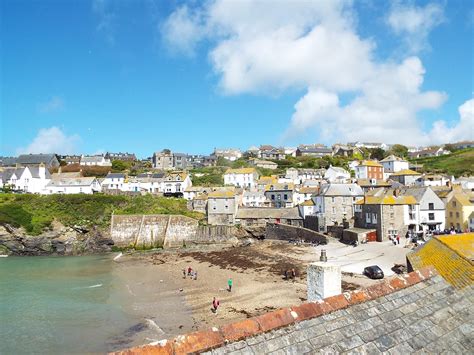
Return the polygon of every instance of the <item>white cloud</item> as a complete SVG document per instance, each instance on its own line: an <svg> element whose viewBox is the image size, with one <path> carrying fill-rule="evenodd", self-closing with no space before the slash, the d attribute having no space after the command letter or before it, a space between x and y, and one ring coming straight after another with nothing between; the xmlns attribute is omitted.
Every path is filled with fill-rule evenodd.
<svg viewBox="0 0 474 355"><path fill-rule="evenodd" d="M109 45L115 45L115 39L116 15L112 8L111 1L107 0L93 0L92 5L92 12L96 15L98 22L96 29L98 32L102 34Z"/></svg>
<svg viewBox="0 0 474 355"><path fill-rule="evenodd" d="M387 23L396 34L403 36L408 48L415 53L427 47L427 42L428 36L433 28L444 22L444 13L443 8L441 5L434 3L430 3L425 6L417 6L409 4L405 5L397 1L392 7L386 19Z"/></svg>
<svg viewBox="0 0 474 355"><path fill-rule="evenodd" d="M185 23L185 32L163 31L167 43L177 43L184 52L192 51L200 40L206 39L214 43L209 51L209 58L214 71L218 75L220 87L225 94L251 93L256 94L278 94L290 89L306 89L306 93L296 104L285 138L294 137L314 129L324 141L372 140L390 143L428 144L436 138L424 131L417 115L420 111L438 109L446 100L448 95L439 91L422 91L425 70L420 59L416 56L406 57L401 62L375 59L376 44L373 39L365 39L358 35L356 27L357 18L351 0L279 2L216 0L197 8L180 7L168 17L165 25L172 29ZM426 40L430 30L441 21L442 9L430 5L423 8L409 7L416 13L420 13L420 19L403 21L397 18L395 11L405 9L399 3L391 9L391 21L400 33L419 34ZM354 98L350 100L340 100L345 93Z"/></svg>
<svg viewBox="0 0 474 355"><path fill-rule="evenodd" d="M162 34L169 48L173 51L180 52L187 55L193 55L197 44L205 35L206 29L202 26L200 13L197 11L193 12L185 5L184 5L171 14L169 18L162 24L161 29Z"/></svg>
<svg viewBox="0 0 474 355"><path fill-rule="evenodd" d="M43 113L52 113L60 111L64 108L64 101L61 97L57 96L54 96L45 102L38 104L37 108L38 112Z"/></svg>
<svg viewBox="0 0 474 355"><path fill-rule="evenodd" d="M76 134L68 136L59 128L54 126L53 127L40 129L38 133L31 143L26 147L17 149L17 154L38 153L72 154L77 152L77 146L80 141L80 137Z"/></svg>

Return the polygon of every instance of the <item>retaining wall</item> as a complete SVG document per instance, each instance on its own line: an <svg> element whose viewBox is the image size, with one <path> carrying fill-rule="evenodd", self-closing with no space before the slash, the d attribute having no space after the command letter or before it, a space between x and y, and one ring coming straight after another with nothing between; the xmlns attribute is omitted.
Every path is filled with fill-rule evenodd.
<svg viewBox="0 0 474 355"><path fill-rule="evenodd" d="M289 225L281 224L275 224L267 223L265 233L265 239L290 240L302 240L305 242L317 242L325 244L329 243L329 238L325 235L306 228L298 227Z"/></svg>
<svg viewBox="0 0 474 355"><path fill-rule="evenodd" d="M200 226L197 220L185 216L177 215L113 215L111 222L111 236L115 246L122 247L133 247L139 249L147 249L159 247L178 247L190 244L203 244L236 243L236 234L235 227L231 226Z"/></svg>

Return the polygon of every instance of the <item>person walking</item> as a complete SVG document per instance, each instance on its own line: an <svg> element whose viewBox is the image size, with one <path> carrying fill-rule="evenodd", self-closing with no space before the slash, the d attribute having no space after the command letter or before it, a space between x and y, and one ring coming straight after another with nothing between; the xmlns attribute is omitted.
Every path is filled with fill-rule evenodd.
<svg viewBox="0 0 474 355"><path fill-rule="evenodd" d="M189 265L188 270L188 276L191 276L192 270L192 269Z"/></svg>
<svg viewBox="0 0 474 355"><path fill-rule="evenodd" d="M214 313L217 313L217 310L220 304L219 300L216 299L216 297L213 297L212 308Z"/></svg>
<svg viewBox="0 0 474 355"><path fill-rule="evenodd" d="M397 235L396 239L397 241L398 246L400 243L400 237L401 236Z"/></svg>
<svg viewBox="0 0 474 355"><path fill-rule="evenodd" d="M231 292L232 290L233 282L232 278L229 278L228 281L228 291Z"/></svg>
<svg viewBox="0 0 474 355"><path fill-rule="evenodd" d="M185 268L182 270L183 274L183 279L186 279L186 269Z"/></svg>

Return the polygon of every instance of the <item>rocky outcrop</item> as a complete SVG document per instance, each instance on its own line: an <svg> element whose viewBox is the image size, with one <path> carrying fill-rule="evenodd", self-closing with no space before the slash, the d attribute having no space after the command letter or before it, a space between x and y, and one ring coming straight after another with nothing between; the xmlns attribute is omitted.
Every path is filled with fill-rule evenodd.
<svg viewBox="0 0 474 355"><path fill-rule="evenodd" d="M98 253L110 251L114 242L97 229L88 230L81 227L66 227L58 223L53 223L52 228L37 236L27 235L23 229L14 228L9 225L0 225L0 255L19 255L23 256L48 255L76 255Z"/></svg>

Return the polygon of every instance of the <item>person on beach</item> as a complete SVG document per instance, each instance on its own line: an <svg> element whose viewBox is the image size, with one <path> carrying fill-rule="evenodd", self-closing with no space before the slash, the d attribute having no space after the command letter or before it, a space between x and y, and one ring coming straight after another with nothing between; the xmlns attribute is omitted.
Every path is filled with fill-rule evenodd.
<svg viewBox="0 0 474 355"><path fill-rule="evenodd" d="M197 276L198 274L196 269L194 272L194 280L197 280Z"/></svg>
<svg viewBox="0 0 474 355"><path fill-rule="evenodd" d="M217 310L220 304L219 300L216 299L216 297L213 297L212 308L213 306L213 312L216 313L217 313Z"/></svg>
<svg viewBox="0 0 474 355"><path fill-rule="evenodd" d="M228 281L228 291L231 292L232 290L233 282L232 278L229 278Z"/></svg>
<svg viewBox="0 0 474 355"><path fill-rule="evenodd" d="M401 236L397 235L396 239L397 241L398 246L400 243L400 237Z"/></svg>
<svg viewBox="0 0 474 355"><path fill-rule="evenodd" d="M288 280L288 270L285 270L284 273L284 279L287 280Z"/></svg>
<svg viewBox="0 0 474 355"><path fill-rule="evenodd" d="M294 268L292 268L291 271L291 276L294 280L296 277L296 273Z"/></svg>
<svg viewBox="0 0 474 355"><path fill-rule="evenodd" d="M186 277L186 269L184 267L183 271L182 269L183 275L184 280Z"/></svg>
<svg viewBox="0 0 474 355"><path fill-rule="evenodd" d="M192 270L192 269L189 265L188 270L188 276L191 276Z"/></svg>

